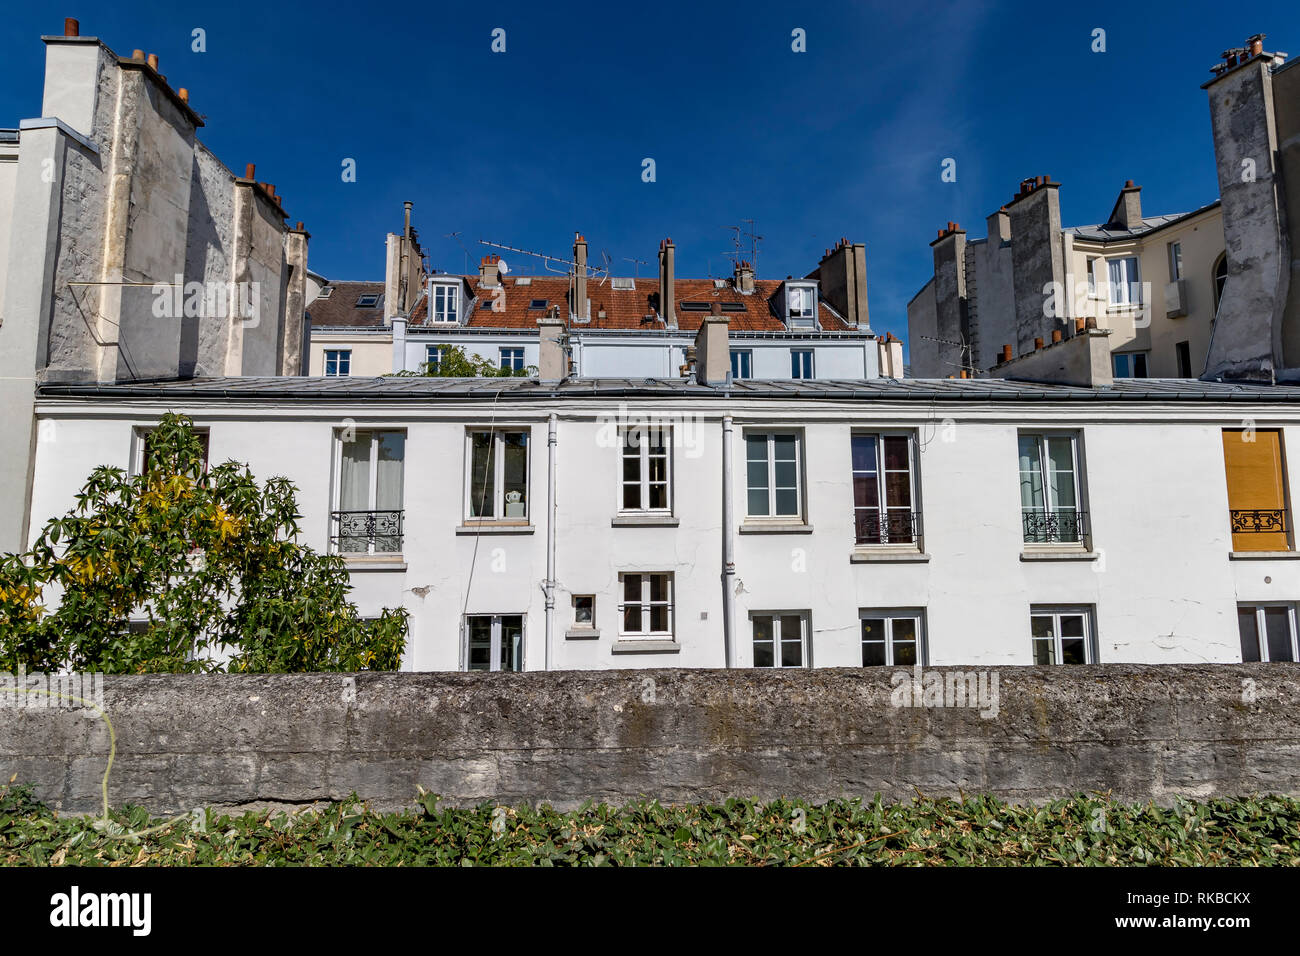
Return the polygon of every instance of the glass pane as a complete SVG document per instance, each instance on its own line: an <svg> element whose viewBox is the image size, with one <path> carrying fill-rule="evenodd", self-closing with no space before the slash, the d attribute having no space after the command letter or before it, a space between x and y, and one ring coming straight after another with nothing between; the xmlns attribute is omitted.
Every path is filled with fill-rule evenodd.
<svg viewBox="0 0 1300 956"><path fill-rule="evenodd" d="M1070 638L1083 637L1085 633L1084 616L1079 614L1074 614L1070 615L1061 615L1060 621L1061 633L1063 637Z"/></svg>
<svg viewBox="0 0 1300 956"><path fill-rule="evenodd" d="M771 642L774 638L774 618L771 616L757 616L752 619L753 639L757 642L762 641Z"/></svg>
<svg viewBox="0 0 1300 956"><path fill-rule="evenodd" d="M895 642L902 641L916 641L916 620L913 618L896 618L892 620L892 637Z"/></svg>
<svg viewBox="0 0 1300 956"><path fill-rule="evenodd" d="M895 666L914 666L917 662L916 643L912 642L896 642L893 647L893 662Z"/></svg>
<svg viewBox="0 0 1300 956"><path fill-rule="evenodd" d="M623 503L622 507L627 510L632 510L639 509L641 505L640 484L639 483L624 484L623 489Z"/></svg>
<svg viewBox="0 0 1300 956"><path fill-rule="evenodd" d="M342 443L341 456L341 477L340 510L349 511L361 511L369 509L369 483L371 448L371 436L369 432L356 433L356 440Z"/></svg>
<svg viewBox="0 0 1300 956"><path fill-rule="evenodd" d="M768 492L764 489L752 489L748 492L747 505L747 514L755 516L766 516L770 514Z"/></svg>
<svg viewBox="0 0 1300 956"><path fill-rule="evenodd" d="M883 439L885 461L884 465L887 470L898 470L905 471L909 470L908 440L907 436L888 436Z"/></svg>
<svg viewBox="0 0 1300 956"><path fill-rule="evenodd" d="M492 620L490 616L473 616L468 619L469 642L468 669L487 671L491 669L491 626Z"/></svg>
<svg viewBox="0 0 1300 956"><path fill-rule="evenodd" d="M886 482L886 503L888 507L900 507L906 510L910 507L911 500L910 493L910 475L906 472L887 472L885 476Z"/></svg>
<svg viewBox="0 0 1300 956"><path fill-rule="evenodd" d="M774 457L777 462L795 462L797 453L797 438L792 435L775 435L773 441Z"/></svg>
<svg viewBox="0 0 1300 956"><path fill-rule="evenodd" d="M668 509L668 493L666 484L652 484L649 489L649 499L648 507L652 509Z"/></svg>
<svg viewBox="0 0 1300 956"><path fill-rule="evenodd" d="M641 472L639 452L637 454L624 456L623 460L622 475L624 481L639 481Z"/></svg>
<svg viewBox="0 0 1300 956"><path fill-rule="evenodd" d="M863 666L884 666L886 662L885 653L885 645L883 641L864 641L862 646L863 650Z"/></svg>
<svg viewBox="0 0 1300 956"><path fill-rule="evenodd" d="M638 574L626 574L624 577L624 598L625 602L639 602L641 599L641 576Z"/></svg>
<svg viewBox="0 0 1300 956"><path fill-rule="evenodd" d="M1054 621L1052 616L1048 615L1035 615L1031 617L1031 633L1034 638L1049 638L1054 636Z"/></svg>
<svg viewBox="0 0 1300 956"><path fill-rule="evenodd" d="M1034 650L1034 663L1040 665L1049 665L1055 663L1055 653L1054 642L1050 640L1037 640L1032 641Z"/></svg>
<svg viewBox="0 0 1300 956"><path fill-rule="evenodd" d="M650 631L658 633L667 633L669 630L669 608L665 605L653 605L650 609Z"/></svg>
<svg viewBox="0 0 1300 956"><path fill-rule="evenodd" d="M876 436L860 435L853 435L851 441L851 448L852 470L856 472L876 472Z"/></svg>
<svg viewBox="0 0 1300 956"><path fill-rule="evenodd" d="M493 494L495 463L495 452L491 432L476 432L471 437L470 512L471 517L494 517L494 498Z"/></svg>
<svg viewBox="0 0 1300 956"><path fill-rule="evenodd" d="M802 658L802 640L789 640L783 639L781 643L781 651L782 657L781 662L783 667L801 667L803 663ZM793 633L798 634L797 630Z"/></svg>
<svg viewBox="0 0 1300 956"><path fill-rule="evenodd" d="M1291 642L1289 612L1286 607L1266 607L1265 612L1265 628L1267 637L1268 655L1270 661L1293 661Z"/></svg>
<svg viewBox="0 0 1300 956"><path fill-rule="evenodd" d="M624 609L623 631L627 633L638 633L642 631L642 609L640 604L629 604Z"/></svg>
<svg viewBox="0 0 1300 956"><path fill-rule="evenodd" d="M775 514L779 516L797 516L799 512L797 490L792 489L778 489L776 493L776 505Z"/></svg>
<svg viewBox="0 0 1300 956"><path fill-rule="evenodd" d="M1072 509L1076 506L1072 445L1071 438L1052 438L1047 441L1051 486L1051 507L1063 509Z"/></svg>
<svg viewBox="0 0 1300 956"><path fill-rule="evenodd" d="M383 432L378 435L378 450L376 500L375 506L377 510L397 511L403 508L403 469L405 436L404 432Z"/></svg>
<svg viewBox="0 0 1300 956"><path fill-rule="evenodd" d="M594 596L574 596L575 618L575 623L583 625L591 625L593 622L594 600Z"/></svg>
<svg viewBox="0 0 1300 956"><path fill-rule="evenodd" d="M769 668L774 666L774 654L772 641L759 642L755 641L753 650L755 667L767 667Z"/></svg>
<svg viewBox="0 0 1300 956"><path fill-rule="evenodd" d="M1063 638L1061 643L1062 649L1062 659L1064 664L1086 664L1085 647L1085 642L1080 639Z"/></svg>
<svg viewBox="0 0 1300 956"><path fill-rule="evenodd" d="M1238 615L1241 649L1243 662L1261 662L1260 645L1255 607L1243 607L1238 609Z"/></svg>
<svg viewBox="0 0 1300 956"><path fill-rule="evenodd" d="M666 457L652 455L648 460L648 480L656 482L663 482L667 480L667 461Z"/></svg>
<svg viewBox="0 0 1300 956"><path fill-rule="evenodd" d="M525 518L527 511L527 432L509 432L502 435L504 456L504 487L505 517Z"/></svg>
<svg viewBox="0 0 1300 956"><path fill-rule="evenodd" d="M869 476L855 475L853 479L854 499L855 507L866 508L878 508L878 479L873 475Z"/></svg>
<svg viewBox="0 0 1300 956"><path fill-rule="evenodd" d="M650 600L654 602L667 601L669 596L668 577L666 574L655 574L650 576Z"/></svg>
<svg viewBox="0 0 1300 956"><path fill-rule="evenodd" d="M501 656L499 669L503 671L522 671L522 655L523 625L521 616L506 616L501 618Z"/></svg>
<svg viewBox="0 0 1300 956"><path fill-rule="evenodd" d="M781 628L781 639L784 641L802 641L802 617L798 615L783 615L780 620Z"/></svg>
<svg viewBox="0 0 1300 956"><path fill-rule="evenodd" d="M1019 441L1019 461L1022 508L1042 510L1044 506L1041 472L1040 447L1037 438L1033 436L1020 436Z"/></svg>
<svg viewBox="0 0 1300 956"><path fill-rule="evenodd" d="M746 435L747 461L765 461L767 454L767 444L765 435Z"/></svg>

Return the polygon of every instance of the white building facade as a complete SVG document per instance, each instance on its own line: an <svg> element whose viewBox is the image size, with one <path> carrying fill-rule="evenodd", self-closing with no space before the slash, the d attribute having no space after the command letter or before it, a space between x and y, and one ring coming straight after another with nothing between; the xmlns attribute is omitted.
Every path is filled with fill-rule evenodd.
<svg viewBox="0 0 1300 956"><path fill-rule="evenodd" d="M240 378L159 384L49 385L41 390L31 528L69 509L84 478L99 464L135 469L142 436L167 410L189 415L209 435L210 461L246 461L260 480L284 474L297 486L305 543L346 554L362 614L400 606L411 612L407 670L534 670L650 667L1101 664L1295 660L1300 563L1292 529L1286 449L1300 443L1300 388L1150 380L1087 388L982 380L700 384L615 381Z"/></svg>

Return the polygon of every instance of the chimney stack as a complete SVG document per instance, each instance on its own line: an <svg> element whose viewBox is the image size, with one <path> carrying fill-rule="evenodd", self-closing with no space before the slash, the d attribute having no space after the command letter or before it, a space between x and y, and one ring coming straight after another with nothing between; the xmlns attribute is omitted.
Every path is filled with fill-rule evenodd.
<svg viewBox="0 0 1300 956"><path fill-rule="evenodd" d="M715 302L709 315L702 321L695 340L696 362L696 376L698 383L706 385L726 384L731 368L728 322L720 313L720 305Z"/></svg>
<svg viewBox="0 0 1300 956"><path fill-rule="evenodd" d="M842 316L850 326L869 332L869 317L865 260L865 246L861 243L852 243L846 238L841 238L833 249L827 250L816 271L820 292L833 309Z"/></svg>
<svg viewBox="0 0 1300 956"><path fill-rule="evenodd" d="M1140 198L1140 187L1134 185L1134 181L1129 178L1118 196L1107 222L1121 225L1124 229L1134 229L1141 225L1142 217Z"/></svg>
<svg viewBox="0 0 1300 956"><path fill-rule="evenodd" d="M480 266L480 285L485 288L494 288L500 286L499 273L500 256L490 253L482 258Z"/></svg>
<svg viewBox="0 0 1300 956"><path fill-rule="evenodd" d="M587 294L587 242L581 234L575 233L575 240L573 251L576 264L573 309L576 321L587 323L590 319L590 312Z"/></svg>
<svg viewBox="0 0 1300 956"><path fill-rule="evenodd" d="M64 37L79 37L79 21L74 18L65 18L65 28Z"/></svg>
<svg viewBox="0 0 1300 956"><path fill-rule="evenodd" d="M666 328L677 328L677 317L675 303L675 247L670 237L661 241L658 256L659 278L659 311Z"/></svg>
<svg viewBox="0 0 1300 956"><path fill-rule="evenodd" d="M754 270L751 263L741 260L736 260L733 272L734 287L740 292L747 295L752 294L754 290Z"/></svg>
<svg viewBox="0 0 1300 956"><path fill-rule="evenodd" d="M560 316L558 306L552 306L545 317L538 320L539 330L539 380L543 382L559 382L568 376L568 366L565 343L566 324Z"/></svg>
<svg viewBox="0 0 1300 956"><path fill-rule="evenodd" d="M404 201L404 231L403 235L408 239L411 234L411 214L413 206L413 201Z"/></svg>

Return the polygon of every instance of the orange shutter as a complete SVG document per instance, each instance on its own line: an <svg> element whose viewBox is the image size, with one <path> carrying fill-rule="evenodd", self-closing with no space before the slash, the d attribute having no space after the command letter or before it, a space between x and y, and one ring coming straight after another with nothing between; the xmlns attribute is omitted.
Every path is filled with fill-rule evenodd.
<svg viewBox="0 0 1300 956"><path fill-rule="evenodd" d="M1223 440L1229 504L1233 529L1233 551L1289 551L1289 521L1283 477L1281 435L1277 430L1223 430ZM1251 530L1257 526L1266 530Z"/></svg>

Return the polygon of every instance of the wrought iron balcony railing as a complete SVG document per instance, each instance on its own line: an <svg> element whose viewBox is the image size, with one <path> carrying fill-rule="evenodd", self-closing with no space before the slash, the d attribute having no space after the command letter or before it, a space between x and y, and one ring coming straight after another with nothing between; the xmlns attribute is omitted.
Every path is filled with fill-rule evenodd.
<svg viewBox="0 0 1300 956"><path fill-rule="evenodd" d="M1047 511L1043 510L1023 511L1024 541L1028 543L1082 543L1087 533L1087 512L1074 510Z"/></svg>
<svg viewBox="0 0 1300 956"><path fill-rule="evenodd" d="M882 517L881 512L874 510L864 510L855 512L855 523L856 541L857 545L880 544L914 544L918 542L921 532L921 513L917 512L886 510Z"/></svg>
<svg viewBox="0 0 1300 956"><path fill-rule="evenodd" d="M331 540L334 550L339 553L400 553L402 549L404 511L336 511L332 513L333 529Z"/></svg>
<svg viewBox="0 0 1300 956"><path fill-rule="evenodd" d="M1287 532L1286 519L1286 511L1281 508L1271 510L1230 510L1231 533L1283 533Z"/></svg>

